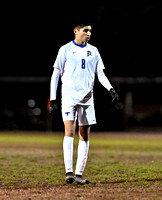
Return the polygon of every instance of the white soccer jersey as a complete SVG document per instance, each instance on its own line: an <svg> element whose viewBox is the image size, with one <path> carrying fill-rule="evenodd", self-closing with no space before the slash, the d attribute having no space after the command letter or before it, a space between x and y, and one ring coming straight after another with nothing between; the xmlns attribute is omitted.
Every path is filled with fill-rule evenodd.
<svg viewBox="0 0 162 200"><path fill-rule="evenodd" d="M54 64L54 68L58 68L61 72L62 88L62 102L72 105L80 104L81 105L92 105L93 103L93 89L95 77L95 73L99 71L104 69L104 66L100 55L96 47L93 46L87 43L83 46L81 46L77 44L73 41L72 41L61 47L58 53L56 60Z"/></svg>

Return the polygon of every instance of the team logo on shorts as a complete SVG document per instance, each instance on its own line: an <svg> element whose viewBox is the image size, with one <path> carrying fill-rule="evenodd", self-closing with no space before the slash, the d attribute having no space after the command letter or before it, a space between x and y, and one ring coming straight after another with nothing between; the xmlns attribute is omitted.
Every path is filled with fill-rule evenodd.
<svg viewBox="0 0 162 200"><path fill-rule="evenodd" d="M68 116L70 113L71 112L66 112L64 113Z"/></svg>
<svg viewBox="0 0 162 200"><path fill-rule="evenodd" d="M87 57L89 56L93 56L92 55L91 51L87 51Z"/></svg>

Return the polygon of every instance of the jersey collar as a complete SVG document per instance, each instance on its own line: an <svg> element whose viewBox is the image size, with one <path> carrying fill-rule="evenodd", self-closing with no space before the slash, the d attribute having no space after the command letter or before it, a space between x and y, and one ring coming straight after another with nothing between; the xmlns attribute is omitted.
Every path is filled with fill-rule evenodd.
<svg viewBox="0 0 162 200"><path fill-rule="evenodd" d="M73 44L79 47L83 48L87 46L87 43L85 43L85 45L84 46L80 45L79 45L76 43L75 43L74 39L73 42L72 40Z"/></svg>

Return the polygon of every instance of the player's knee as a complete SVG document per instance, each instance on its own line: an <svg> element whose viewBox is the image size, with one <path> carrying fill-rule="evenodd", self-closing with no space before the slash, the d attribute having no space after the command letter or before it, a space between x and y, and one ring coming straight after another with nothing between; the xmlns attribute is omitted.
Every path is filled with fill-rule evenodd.
<svg viewBox="0 0 162 200"><path fill-rule="evenodd" d="M88 141L89 139L90 130L90 126L79 126L79 136L80 140L84 141Z"/></svg>
<svg viewBox="0 0 162 200"><path fill-rule="evenodd" d="M75 122L64 122L65 128L65 136L72 137L76 136L75 135Z"/></svg>
<svg viewBox="0 0 162 200"><path fill-rule="evenodd" d="M70 137L74 137L75 135L74 131L66 130L65 131L65 136Z"/></svg>

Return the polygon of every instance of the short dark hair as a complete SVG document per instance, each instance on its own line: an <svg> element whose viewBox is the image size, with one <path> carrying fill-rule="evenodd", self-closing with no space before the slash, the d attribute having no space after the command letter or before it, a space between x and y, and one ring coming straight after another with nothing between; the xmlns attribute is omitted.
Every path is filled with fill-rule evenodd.
<svg viewBox="0 0 162 200"><path fill-rule="evenodd" d="M76 18L74 22L73 23L73 29L78 28L79 29L84 27L85 26L91 26L92 28L93 25L92 20L88 18Z"/></svg>

